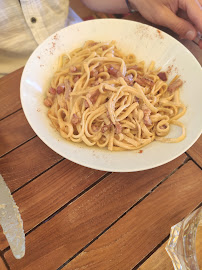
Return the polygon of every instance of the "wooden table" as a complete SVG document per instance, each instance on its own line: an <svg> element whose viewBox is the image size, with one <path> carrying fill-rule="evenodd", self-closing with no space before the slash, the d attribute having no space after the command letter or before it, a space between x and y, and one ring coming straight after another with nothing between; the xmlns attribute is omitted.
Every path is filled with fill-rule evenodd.
<svg viewBox="0 0 202 270"><path fill-rule="evenodd" d="M160 269L173 269L172 264L165 250L165 246L169 236L170 227L178 222L200 205L202 196L201 188L202 178L201 170L202 162L202 137L185 153L173 161L154 169L133 173L108 173L83 167L64 159L50 149L38 138L29 125L22 111L19 94L19 87L22 69L20 69L0 79L0 153L1 157L0 166L0 171L12 193L22 215L26 237L26 256L19 261L14 258L2 231L0 231L0 269L22 270L72 269L104 270L113 269L123 270L134 269ZM185 46L193 53L202 64L201 53L197 45L192 42L184 41ZM74 1L79 5L74 6L75 10L83 17L88 16L104 16L99 14L90 14L90 10L84 9L88 13L82 14L84 8L80 2ZM138 13L135 17L127 17L131 19L142 20Z"/></svg>

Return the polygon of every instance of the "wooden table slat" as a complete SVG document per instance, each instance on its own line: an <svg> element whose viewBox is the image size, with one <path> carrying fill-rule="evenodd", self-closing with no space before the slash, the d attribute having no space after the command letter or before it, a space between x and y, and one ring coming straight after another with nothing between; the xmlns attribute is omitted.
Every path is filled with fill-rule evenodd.
<svg viewBox="0 0 202 270"><path fill-rule="evenodd" d="M202 166L202 136L187 152L191 159L187 164L185 154L173 161L160 167L143 172L131 173L114 173L97 182L96 181L106 173L82 167L62 158L46 146L38 137L31 138L35 135L28 123L21 109L20 96L20 81L23 68L22 68L0 79L1 98L0 103L0 153L3 157L0 163L0 170L11 191L15 191L14 198L21 211L26 233L32 230L26 237L26 256L21 260L15 260L10 250L4 254L11 270L50 270L56 269L79 251L100 234L103 234L93 242L79 255L74 258L64 269L71 269L106 270L110 269L125 270L131 269L148 256L168 235L171 227L192 211L201 200L201 182L202 178L199 166ZM165 243L141 266L140 270L173 269L171 261L164 249ZM81 0L70 1L70 5L81 18L85 19L115 17L114 15L94 12L85 7ZM164 27L156 26L178 40L191 52L202 66L202 56L201 51L197 45L191 41L179 40L178 36ZM138 13L131 15L128 14L123 18L152 25ZM0 250L7 248L7 243L0 227ZM7 270L4 262L0 255L0 270ZM133 206L139 199L144 199L137 204ZM181 165L180 169L174 170ZM27 182L26 186L22 187Z"/></svg>
<svg viewBox="0 0 202 270"><path fill-rule="evenodd" d="M148 269L157 270L161 269L166 270L170 270L174 269L173 266L172 262L168 254L165 249L165 248L167 244L167 240L152 256L147 259L145 263L138 268L138 270L150 270Z"/></svg>
<svg viewBox="0 0 202 270"><path fill-rule="evenodd" d="M139 270L150 270L150 269L154 270L158 270L162 269L165 270L172 270L173 268L172 262L165 249L166 246L168 242L167 240L163 245L146 260L138 269ZM202 229L198 229L197 231L196 250L196 257L198 262L199 268L200 269L202 269L202 255L201 257L202 251Z"/></svg>
<svg viewBox="0 0 202 270"><path fill-rule="evenodd" d="M76 164L67 160L64 160L58 164L21 189L14 194L14 198L20 210L24 224L24 228L25 232L27 232L44 220L68 202L92 184L98 179L106 173L104 172L90 169ZM8 244L4 235L0 232L0 249L2 250L6 248Z"/></svg>
<svg viewBox="0 0 202 270"><path fill-rule="evenodd" d="M67 207L48 222L44 224L26 236L26 255L22 260L14 261L10 251L5 255L8 261L11 269L36 269L55 269L65 262L69 258L71 257L118 218L134 204L168 175L176 168L185 161L185 154L164 166L141 172L131 173L114 173L103 180Z"/></svg>
<svg viewBox="0 0 202 270"><path fill-rule="evenodd" d="M0 143L0 156L10 151L14 148L25 142L34 136L36 135L28 123L22 110L21 110L0 121L0 132L1 136Z"/></svg>
<svg viewBox="0 0 202 270"><path fill-rule="evenodd" d="M194 144L187 152L200 167L202 167L202 134L200 137Z"/></svg>
<svg viewBox="0 0 202 270"><path fill-rule="evenodd" d="M21 68L16 71L15 71L8 75L3 77L0 82L1 88L1 98L0 115L0 119L1 119L14 112L21 108L20 97L20 90L19 92L20 86L20 80L23 69L24 68Z"/></svg>
<svg viewBox="0 0 202 270"><path fill-rule="evenodd" d="M9 153L2 158L0 164L0 171L6 182L11 191L12 192L18 188L50 167L62 159L62 157L57 154L48 147L47 147L37 136L20 147Z"/></svg>
<svg viewBox="0 0 202 270"><path fill-rule="evenodd" d="M181 168L161 185L149 196L129 212L112 227L78 256L63 268L64 270L75 269L79 270L84 268L89 270L97 269L101 270L112 269L117 269L126 270L131 269L137 265L143 258L168 236L171 226L177 223L190 213L201 201L201 170L191 161L190 161Z"/></svg>

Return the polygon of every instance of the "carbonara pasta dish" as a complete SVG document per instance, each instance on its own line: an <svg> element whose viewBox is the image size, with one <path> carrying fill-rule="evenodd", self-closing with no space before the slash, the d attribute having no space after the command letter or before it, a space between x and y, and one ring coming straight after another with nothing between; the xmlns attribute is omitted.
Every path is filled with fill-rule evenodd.
<svg viewBox="0 0 202 270"><path fill-rule="evenodd" d="M177 75L168 85L166 73L155 67L155 63L151 62L149 66L145 65L144 61L138 62L134 54L125 54L117 48L115 41L107 42L100 42L88 41L82 47L60 56L57 70L53 76L50 87L46 92L44 103L49 108L48 115L53 125L59 132L63 138L79 143L82 142L89 146L96 145L101 148L106 147L109 151L124 150L132 150L141 148L155 140L163 142L181 142L185 137L185 126L177 120L186 112L186 106L180 101L179 90L183 83ZM171 124L181 127L182 132L178 138L165 138L169 133Z"/></svg>

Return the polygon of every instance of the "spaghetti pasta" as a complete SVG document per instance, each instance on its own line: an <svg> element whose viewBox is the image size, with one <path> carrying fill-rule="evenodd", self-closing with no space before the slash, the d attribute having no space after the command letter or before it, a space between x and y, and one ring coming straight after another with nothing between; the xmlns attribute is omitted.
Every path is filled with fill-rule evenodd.
<svg viewBox="0 0 202 270"><path fill-rule="evenodd" d="M101 148L106 147L111 151L124 150L132 150L141 148L155 140L163 142L178 142L184 139L186 134L184 125L177 120L187 111L185 105L180 101L179 92L182 82L177 76L167 85L167 74L155 68L155 64L153 61L147 68L144 62L137 62L135 55L131 54L125 55L117 48L115 41L107 42L102 42L86 41L83 47L76 49L70 53L61 55L58 62L58 67L51 81L51 87L47 89L44 104L49 108L48 115L53 125L60 133L63 138L79 143L82 142L89 146L96 145ZM177 138L165 138L169 133L171 125L176 125L181 127L183 133Z"/></svg>

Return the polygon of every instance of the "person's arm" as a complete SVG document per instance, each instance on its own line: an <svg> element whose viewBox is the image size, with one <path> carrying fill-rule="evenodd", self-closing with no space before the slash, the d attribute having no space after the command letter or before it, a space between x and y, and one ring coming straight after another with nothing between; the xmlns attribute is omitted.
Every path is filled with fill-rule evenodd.
<svg viewBox="0 0 202 270"><path fill-rule="evenodd" d="M127 5L125 0L81 0L88 8L94 10L98 12L112 13L117 14L124 14L129 12Z"/></svg>
<svg viewBox="0 0 202 270"><path fill-rule="evenodd" d="M169 28L178 34L182 38L191 40L195 39L198 31L202 33L202 0L129 0L131 6L139 11L141 15L149 21L155 24L161 25ZM91 9L99 12L114 13L128 13L128 8L125 0L81 0L85 5ZM183 10L187 13L189 20L185 20L176 15L179 9ZM199 43L200 48L202 49L202 39Z"/></svg>

